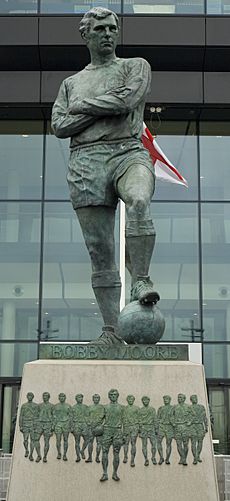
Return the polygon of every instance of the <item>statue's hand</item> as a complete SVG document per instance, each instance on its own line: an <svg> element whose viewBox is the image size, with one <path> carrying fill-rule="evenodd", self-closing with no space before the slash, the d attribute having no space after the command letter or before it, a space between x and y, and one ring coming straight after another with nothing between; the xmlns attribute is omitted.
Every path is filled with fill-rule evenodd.
<svg viewBox="0 0 230 501"><path fill-rule="evenodd" d="M82 113L81 105L81 101L78 101L76 102L70 106L68 110L69 114L73 115L77 114Z"/></svg>

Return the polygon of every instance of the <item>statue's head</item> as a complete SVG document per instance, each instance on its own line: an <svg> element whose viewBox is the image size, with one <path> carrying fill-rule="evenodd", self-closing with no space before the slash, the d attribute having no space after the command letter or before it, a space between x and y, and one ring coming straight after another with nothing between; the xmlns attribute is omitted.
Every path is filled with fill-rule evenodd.
<svg viewBox="0 0 230 501"><path fill-rule="evenodd" d="M198 402L198 398L196 394L194 394L190 396L190 400L192 404L197 404Z"/></svg>
<svg viewBox="0 0 230 501"><path fill-rule="evenodd" d="M150 400L150 398L148 396L144 395L141 400L142 400L143 405L144 407L148 407Z"/></svg>
<svg viewBox="0 0 230 501"><path fill-rule="evenodd" d="M182 393L178 394L178 403L181 404L185 402L186 398L187 397L183 394Z"/></svg>
<svg viewBox="0 0 230 501"><path fill-rule="evenodd" d="M92 397L93 402L96 404L98 404L100 401L100 395L98 394L94 394Z"/></svg>
<svg viewBox="0 0 230 501"><path fill-rule="evenodd" d="M75 398L76 402L81 404L83 402L83 398L84 398L83 394L76 394Z"/></svg>
<svg viewBox="0 0 230 501"><path fill-rule="evenodd" d="M60 403L64 403L66 399L66 395L64 393L60 393L58 396Z"/></svg>
<svg viewBox="0 0 230 501"><path fill-rule="evenodd" d="M48 392L44 392L42 396L43 397L43 401L46 402L48 402L50 398L50 393Z"/></svg>
<svg viewBox="0 0 230 501"><path fill-rule="evenodd" d="M111 389L108 394L108 396L111 402L116 402L118 400L119 394L118 390L116 389Z"/></svg>
<svg viewBox="0 0 230 501"><path fill-rule="evenodd" d="M32 401L34 397L34 394L32 392L28 392L27 395L27 399L29 402L33 402Z"/></svg>
<svg viewBox="0 0 230 501"><path fill-rule="evenodd" d="M126 399L129 405L133 405L135 400L135 396L130 394L131 395L128 395Z"/></svg>
<svg viewBox="0 0 230 501"><path fill-rule="evenodd" d="M171 400L171 397L169 395L165 395L164 394L163 399L165 405L170 404Z"/></svg>
<svg viewBox="0 0 230 501"><path fill-rule="evenodd" d="M82 37L84 38L84 34L88 32L89 32L92 22L92 20L99 20L99 21L108 17L109 16L113 16L117 26L118 31L119 29L119 20L117 15L112 11L108 9L100 7L95 7L87 11L83 17L80 22L79 29L80 32Z"/></svg>
<svg viewBox="0 0 230 501"><path fill-rule="evenodd" d="M117 15L113 12L105 8L99 7L95 7L88 11L83 17L80 23L79 28L82 37L85 41L87 46L91 53L93 52L103 56L106 55L113 54L115 50L117 43L119 32L119 21Z"/></svg>

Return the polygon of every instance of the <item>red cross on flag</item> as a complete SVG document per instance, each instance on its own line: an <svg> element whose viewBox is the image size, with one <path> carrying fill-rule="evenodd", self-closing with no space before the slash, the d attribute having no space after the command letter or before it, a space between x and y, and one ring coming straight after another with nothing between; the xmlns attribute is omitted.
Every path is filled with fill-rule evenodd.
<svg viewBox="0 0 230 501"><path fill-rule="evenodd" d="M149 151L155 171L156 178L173 183L182 185L188 188L188 184L186 180L173 165L168 159L159 146L156 140L151 133L143 121L143 127L142 142L145 148Z"/></svg>

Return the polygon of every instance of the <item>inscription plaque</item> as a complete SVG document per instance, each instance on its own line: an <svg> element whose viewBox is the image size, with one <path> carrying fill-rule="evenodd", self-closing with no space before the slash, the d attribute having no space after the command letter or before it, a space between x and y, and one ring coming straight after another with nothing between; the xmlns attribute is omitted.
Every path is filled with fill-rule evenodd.
<svg viewBox="0 0 230 501"><path fill-rule="evenodd" d="M50 359L63 360L67 359L72 360L74 359L79 360L104 360L164 360L168 361L172 360L188 360L188 346L184 344L172 345L126 345L110 347L112 346L85 344L61 344L47 343L40 345L40 359Z"/></svg>

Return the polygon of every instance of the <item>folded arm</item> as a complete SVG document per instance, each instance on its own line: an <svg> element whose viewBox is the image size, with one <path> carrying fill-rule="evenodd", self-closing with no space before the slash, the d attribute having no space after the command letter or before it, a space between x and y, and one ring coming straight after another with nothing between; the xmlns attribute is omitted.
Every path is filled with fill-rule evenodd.
<svg viewBox="0 0 230 501"><path fill-rule="evenodd" d="M91 98L86 98L74 104L70 111L71 114L82 113L86 115L99 117L113 115L119 115L126 114L136 108L145 97L149 90L151 78L151 72L149 64L143 59L139 59L133 63L127 77L125 84L116 88L110 90L103 95L90 99Z"/></svg>
<svg viewBox="0 0 230 501"><path fill-rule="evenodd" d="M77 134L81 132L91 125L97 121L96 117L91 116L80 113L75 115L69 115L68 105L69 107L67 89L64 81L61 85L57 98L53 106L52 115L52 120L51 124L54 134L59 138L67 138Z"/></svg>

